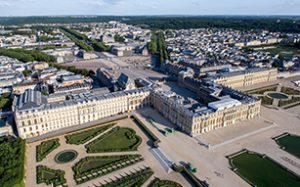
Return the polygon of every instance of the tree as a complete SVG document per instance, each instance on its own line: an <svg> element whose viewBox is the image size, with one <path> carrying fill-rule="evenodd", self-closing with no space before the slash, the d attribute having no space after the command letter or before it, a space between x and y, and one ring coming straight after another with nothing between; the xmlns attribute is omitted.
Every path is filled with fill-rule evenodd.
<svg viewBox="0 0 300 187"><path fill-rule="evenodd" d="M116 42L123 43L125 42L125 38L122 36L118 34L115 34L114 37L114 39Z"/></svg>

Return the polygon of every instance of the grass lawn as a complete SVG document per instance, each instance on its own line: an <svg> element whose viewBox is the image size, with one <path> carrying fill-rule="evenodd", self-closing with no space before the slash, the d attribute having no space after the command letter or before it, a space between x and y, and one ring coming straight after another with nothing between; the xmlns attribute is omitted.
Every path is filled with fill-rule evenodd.
<svg viewBox="0 0 300 187"><path fill-rule="evenodd" d="M59 139L53 139L51 140L45 141L40 144L41 145L36 146L36 160L39 162L43 160L47 155L55 149L60 146L59 141Z"/></svg>
<svg viewBox="0 0 300 187"><path fill-rule="evenodd" d="M137 136L135 131L134 130L129 128L124 128L116 127L97 139L87 145L86 146L88 152L94 152L92 153L99 152L112 152L129 151L133 151L137 150L137 147L141 144L142 140L139 136Z"/></svg>
<svg viewBox="0 0 300 187"><path fill-rule="evenodd" d="M98 127L83 131L79 132L69 135L65 136L66 140L67 143L70 144L77 144L75 145L83 144L92 139L98 135L102 133L116 124L108 124L110 125L106 125Z"/></svg>
<svg viewBox="0 0 300 187"><path fill-rule="evenodd" d="M90 159L86 159L82 160L78 163L78 168L81 174L82 173L89 171L93 169L100 168L109 164L115 163L115 162L119 161L124 160L125 157L123 156L112 156L108 157L90 157Z"/></svg>
<svg viewBox="0 0 300 187"><path fill-rule="evenodd" d="M284 150L293 155L299 158L300 160L300 137L298 136L292 135L289 135L276 139L276 143L281 146Z"/></svg>
<svg viewBox="0 0 300 187"><path fill-rule="evenodd" d="M237 168L236 172L240 175L247 179L251 183L256 186L261 187L293 187L300 186L300 178L297 176L291 173L273 161L266 157L264 159L261 155L253 154L245 152L230 159L232 167Z"/></svg>
<svg viewBox="0 0 300 187"><path fill-rule="evenodd" d="M42 165L38 166L37 167L37 182L38 184L42 183L46 183L48 185L52 184L52 186L57 186L62 185L66 183L66 179L64 178L65 172L61 170L57 170L51 169L45 166L40 166Z"/></svg>

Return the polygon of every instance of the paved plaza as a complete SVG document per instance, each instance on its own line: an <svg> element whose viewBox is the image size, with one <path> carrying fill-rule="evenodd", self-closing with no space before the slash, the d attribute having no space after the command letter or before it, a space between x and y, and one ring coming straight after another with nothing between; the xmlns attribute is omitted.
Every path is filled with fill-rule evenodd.
<svg viewBox="0 0 300 187"><path fill-rule="evenodd" d="M222 186L226 187L239 186L250 186L245 181L233 172L230 168L229 162L226 156L244 149L248 149L259 153L266 154L277 162L281 164L297 174L300 175L300 169L286 161L284 158L287 157L296 163L300 164L300 160L284 151L280 148L272 138L285 132L300 135L300 120L298 117L300 114L300 110L295 111L292 113L286 110L276 110L263 107L261 117L245 122L239 123L232 127L228 127L211 132L195 138L191 138L185 134L178 132L165 136L158 130L175 127L168 121L155 111L152 109L147 109L140 111L140 117L145 117L143 121L149 124L148 126L161 140L160 146L172 160L178 163L191 163L199 170L196 174L197 177L202 180L207 180L211 186ZM211 142L212 145L217 145L227 141L228 143L209 149L199 141L199 137L202 142ZM155 121L154 125L152 125L146 120L147 116L151 116Z"/></svg>

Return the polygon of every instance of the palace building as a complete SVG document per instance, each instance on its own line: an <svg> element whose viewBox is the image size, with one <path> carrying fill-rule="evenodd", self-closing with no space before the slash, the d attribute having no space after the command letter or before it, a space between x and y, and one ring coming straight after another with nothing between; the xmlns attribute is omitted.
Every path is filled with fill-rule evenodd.
<svg viewBox="0 0 300 187"><path fill-rule="evenodd" d="M211 131L215 129L232 125L242 121L250 119L260 115L260 100L246 94L221 85L210 82L198 82L199 88L197 92L198 96L197 100L180 96L173 92L169 91L164 91L160 88L156 86L152 86L98 95L86 95L82 94L67 100L62 100L55 102L48 102L47 97L42 95L39 91L27 90L14 101L14 114L19 136L26 139L64 128L87 123L107 117L130 112L145 107L151 106L154 108L166 118L176 125L183 131L191 136L194 136Z"/></svg>

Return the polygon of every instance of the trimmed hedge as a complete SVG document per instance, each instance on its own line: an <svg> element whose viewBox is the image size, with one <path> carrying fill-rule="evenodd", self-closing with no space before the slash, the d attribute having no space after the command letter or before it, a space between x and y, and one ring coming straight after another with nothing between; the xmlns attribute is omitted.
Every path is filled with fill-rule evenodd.
<svg viewBox="0 0 300 187"><path fill-rule="evenodd" d="M112 172L126 167L134 164L143 160L142 156L140 155L120 155L118 156L105 156L87 157L82 159L77 163L73 167L74 174L74 178L77 184L80 184L98 177L101 176L105 175ZM105 163L101 166L96 168L91 169L87 171L81 171L84 164L86 164L91 161L95 161L99 160L100 163L102 158L103 159L107 159L112 157L112 161L109 163Z"/></svg>
<svg viewBox="0 0 300 187"><path fill-rule="evenodd" d="M177 166L176 164L173 164L172 169L173 167L173 170L180 173L184 176L191 181L192 185L192 186L199 187L208 187L208 184L204 181L199 180L193 173L186 168L181 166Z"/></svg>
<svg viewBox="0 0 300 187"><path fill-rule="evenodd" d="M150 169L152 168L146 167L148 168L145 168L129 175L123 177L102 185L99 187L122 187L137 186L141 186L152 176L154 172Z"/></svg>
<svg viewBox="0 0 300 187"><path fill-rule="evenodd" d="M60 146L59 139L57 138L58 139L54 139L42 142L40 145L36 146L36 158L37 162L39 162L43 160L48 154Z"/></svg>
<svg viewBox="0 0 300 187"><path fill-rule="evenodd" d="M65 136L66 140L66 143L70 144L74 144L77 145L83 144L87 142L108 129L115 125L116 124L108 124L110 125L105 125L98 127L83 131L75 133L74 133L70 135Z"/></svg>
<svg viewBox="0 0 300 187"><path fill-rule="evenodd" d="M152 182L150 186L151 187L183 187L182 185L176 182L168 180L162 180L158 178L155 178Z"/></svg>
<svg viewBox="0 0 300 187"><path fill-rule="evenodd" d="M141 137L137 136L136 133L133 129L127 128L121 128L118 126L116 127L115 127L103 135L86 145L87 151L88 153L103 152L113 152L132 151L136 151L138 147L141 143L142 141ZM131 144L132 145L127 145L127 147L119 148L114 148L115 144L112 144L118 142L117 139L117 137L113 138L112 137L121 130L125 130L129 131L125 133L126 139L130 141L131 140L135 139L135 143ZM107 141L107 139L111 139L111 141L107 146L108 148L104 148L103 149L104 145L100 146L95 146L101 142L103 143L103 141ZM118 144L121 146L123 145ZM110 147L111 144L111 148L108 147Z"/></svg>
<svg viewBox="0 0 300 187"><path fill-rule="evenodd" d="M66 179L64 178L65 172L61 170L57 170L51 169L45 166L41 165L40 165L36 167L36 170L37 184L44 183L47 185L58 186L63 185L66 183Z"/></svg>
<svg viewBox="0 0 300 187"><path fill-rule="evenodd" d="M153 142L153 147L157 148L159 147L158 143L160 143L160 141L158 137L152 133L152 131L140 120L135 116L133 116L135 115L131 116L132 120L147 134L145 135L148 135Z"/></svg>

